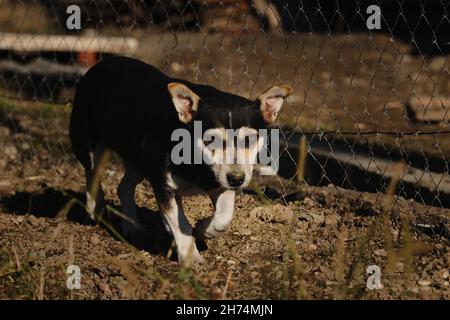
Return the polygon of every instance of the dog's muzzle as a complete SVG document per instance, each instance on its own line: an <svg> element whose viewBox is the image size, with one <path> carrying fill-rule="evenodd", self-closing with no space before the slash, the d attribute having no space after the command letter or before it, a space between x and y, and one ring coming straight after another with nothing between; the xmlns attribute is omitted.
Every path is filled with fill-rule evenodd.
<svg viewBox="0 0 450 320"><path fill-rule="evenodd" d="M243 184L245 180L245 175L242 171L242 173L229 173L226 175L227 181L230 187L233 188L238 188L243 185Z"/></svg>

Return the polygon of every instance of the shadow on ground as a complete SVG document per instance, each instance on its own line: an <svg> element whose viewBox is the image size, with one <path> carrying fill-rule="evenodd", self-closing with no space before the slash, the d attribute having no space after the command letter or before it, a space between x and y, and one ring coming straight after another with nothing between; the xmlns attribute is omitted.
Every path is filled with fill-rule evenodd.
<svg viewBox="0 0 450 320"><path fill-rule="evenodd" d="M0 207L5 213L19 215L29 214L37 217L56 218L63 213L67 216L67 220L85 225L95 225L96 223L90 219L82 204L86 203L86 199L85 194L66 190L61 191L53 188L47 188L42 192L31 193L27 192L16 192L14 195L0 199ZM171 260L176 260L177 255L173 245L173 237L166 229L160 213L143 207L138 207L138 214L139 220L143 227L143 231L139 231L133 239L125 238L126 241L134 246L138 249L147 251L152 254L156 254L166 256L170 256ZM105 217L107 224L99 223L110 235L118 239L114 231L120 232L123 219L116 215L111 213ZM119 207L109 201L105 204L112 209L108 212L121 211ZM67 205L72 199L76 200L74 205L70 207L68 211L64 212ZM206 243L200 242L197 247L202 251L206 249Z"/></svg>

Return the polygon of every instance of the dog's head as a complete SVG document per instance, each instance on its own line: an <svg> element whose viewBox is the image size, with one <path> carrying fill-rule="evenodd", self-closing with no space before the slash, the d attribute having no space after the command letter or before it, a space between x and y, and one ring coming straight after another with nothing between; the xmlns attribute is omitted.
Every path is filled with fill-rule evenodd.
<svg viewBox="0 0 450 320"><path fill-rule="evenodd" d="M276 85L265 91L254 102L239 96L223 92L211 87L201 86L196 86L192 88L187 84L176 82L168 83L169 91L180 121L185 124L192 134L193 144L202 154L204 162L208 164L218 182L224 187L230 189L242 188L248 185L252 177L253 170L258 153L264 145L264 140L260 134L260 129L264 129L275 121L280 111L284 101L293 91L292 87L288 85ZM194 134L201 123L201 134Z"/></svg>

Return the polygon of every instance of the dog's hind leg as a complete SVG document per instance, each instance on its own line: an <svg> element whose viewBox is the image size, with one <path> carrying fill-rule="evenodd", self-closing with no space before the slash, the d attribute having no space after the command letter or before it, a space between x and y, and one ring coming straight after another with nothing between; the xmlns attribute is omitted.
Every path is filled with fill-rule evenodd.
<svg viewBox="0 0 450 320"><path fill-rule="evenodd" d="M85 168L86 180L87 187L86 200L86 209L92 219L96 221L96 216L99 217L104 213L104 193L101 186L101 176L108 159L108 151L101 145L99 145L94 148L94 151L89 152L90 162L90 167Z"/></svg>
<svg viewBox="0 0 450 320"><path fill-rule="evenodd" d="M215 210L215 212L213 217L202 220L198 222L195 229L195 236L201 239L208 238L212 238L224 232L230 224L232 220L234 210L235 196L235 192L231 190L226 190L219 193L214 193L210 194L211 202L212 200Z"/></svg>
<svg viewBox="0 0 450 320"><path fill-rule="evenodd" d="M133 239L134 235L136 234L136 230L140 229L139 221L137 215L137 209L135 201L135 193L136 187L139 183L143 181L143 176L139 175L129 164L125 164L125 173L117 189L117 193L121 203L122 211L126 217L122 223L122 232L126 239Z"/></svg>

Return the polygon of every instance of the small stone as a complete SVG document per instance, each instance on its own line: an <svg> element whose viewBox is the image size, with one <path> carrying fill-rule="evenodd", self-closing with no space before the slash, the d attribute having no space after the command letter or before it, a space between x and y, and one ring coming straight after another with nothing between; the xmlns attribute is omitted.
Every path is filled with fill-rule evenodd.
<svg viewBox="0 0 450 320"><path fill-rule="evenodd" d="M420 286L429 286L431 285L431 281L427 280L419 280L418 283Z"/></svg>
<svg viewBox="0 0 450 320"><path fill-rule="evenodd" d="M386 250L382 249L377 249L374 251L374 255L379 256L381 256L386 257L387 255L387 254Z"/></svg>
<svg viewBox="0 0 450 320"><path fill-rule="evenodd" d="M338 220L336 216L337 215L330 215L325 218L325 224L329 226L333 226L332 227L337 225L338 224Z"/></svg>
<svg viewBox="0 0 450 320"><path fill-rule="evenodd" d="M313 244L309 244L311 245L308 245L308 249L312 251L313 251L317 249L317 246Z"/></svg>
<svg viewBox="0 0 450 320"><path fill-rule="evenodd" d="M91 238L91 240L92 244L96 245L100 243L101 241L100 237L96 234L94 234Z"/></svg>
<svg viewBox="0 0 450 320"><path fill-rule="evenodd" d="M233 260L229 260L228 259L227 264L231 266L232 265L236 265L236 262Z"/></svg>
<svg viewBox="0 0 450 320"><path fill-rule="evenodd" d="M8 145L3 148L4 153L11 159L15 159L17 156L18 152L16 147L12 145Z"/></svg>

